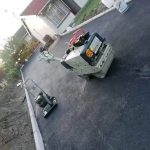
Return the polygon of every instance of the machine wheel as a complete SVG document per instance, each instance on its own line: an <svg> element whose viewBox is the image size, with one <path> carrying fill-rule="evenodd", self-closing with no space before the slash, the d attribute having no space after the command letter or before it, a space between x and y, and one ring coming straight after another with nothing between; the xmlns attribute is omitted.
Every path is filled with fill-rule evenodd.
<svg viewBox="0 0 150 150"><path fill-rule="evenodd" d="M80 75L78 76L84 79L89 80L90 80L90 77L92 76L88 75Z"/></svg>
<svg viewBox="0 0 150 150"><path fill-rule="evenodd" d="M103 73L103 75L100 71L100 73L93 74L94 77L103 79L104 77L105 79L106 74Z"/></svg>
<svg viewBox="0 0 150 150"><path fill-rule="evenodd" d="M56 104L57 102L56 98L54 97L51 98L53 104Z"/></svg>
<svg viewBox="0 0 150 150"><path fill-rule="evenodd" d="M48 117L49 113L45 115L44 116L45 119Z"/></svg>
<svg viewBox="0 0 150 150"><path fill-rule="evenodd" d="M55 97L53 100L53 104L56 104L57 102Z"/></svg>
<svg viewBox="0 0 150 150"><path fill-rule="evenodd" d="M99 76L93 75L94 77L102 79L105 78L105 75Z"/></svg>

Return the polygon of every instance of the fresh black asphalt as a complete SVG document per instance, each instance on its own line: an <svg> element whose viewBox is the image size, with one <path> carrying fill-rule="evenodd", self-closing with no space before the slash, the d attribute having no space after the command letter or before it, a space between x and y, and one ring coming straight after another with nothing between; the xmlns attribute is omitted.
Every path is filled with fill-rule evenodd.
<svg viewBox="0 0 150 150"><path fill-rule="evenodd" d="M150 1L146 0L133 0L131 6L127 13L122 15L115 10L103 16L84 26L84 28L91 32L98 32L101 36L105 37L107 41L111 43L115 52L115 59L105 79L92 79L89 81L82 79L63 67L57 62L52 62L49 64L43 61L38 60L37 54L33 57L29 64L25 67L24 72L25 77L34 79L45 91L51 95L54 95L58 100L58 106L46 120L42 117L40 108L38 106L34 107L39 125L45 144L46 150L150 150L150 68ZM61 39L53 51L58 56L63 56L64 52L66 49L65 42L69 41L71 34L68 34Z"/></svg>

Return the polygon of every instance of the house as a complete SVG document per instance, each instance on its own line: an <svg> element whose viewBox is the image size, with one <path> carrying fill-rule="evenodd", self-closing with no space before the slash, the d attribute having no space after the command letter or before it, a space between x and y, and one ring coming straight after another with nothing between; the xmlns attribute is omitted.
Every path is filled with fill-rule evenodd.
<svg viewBox="0 0 150 150"><path fill-rule="evenodd" d="M37 39L42 43L45 44L44 38L47 34L49 36L54 40L56 39L56 35L64 32L66 29L68 27L75 17L75 16L84 5L86 4L88 0L32 0L32 1L27 7L20 15L22 23L23 23L26 29L30 34L31 35Z"/></svg>
<svg viewBox="0 0 150 150"><path fill-rule="evenodd" d="M13 36L13 40L15 48L18 49L22 48L27 44L31 44L33 48L36 48L39 42L33 37L31 36L28 30L26 30L26 28L22 25L16 32Z"/></svg>
<svg viewBox="0 0 150 150"><path fill-rule="evenodd" d="M23 24L16 32L13 36L16 40L29 42L32 38L30 35L24 27Z"/></svg>

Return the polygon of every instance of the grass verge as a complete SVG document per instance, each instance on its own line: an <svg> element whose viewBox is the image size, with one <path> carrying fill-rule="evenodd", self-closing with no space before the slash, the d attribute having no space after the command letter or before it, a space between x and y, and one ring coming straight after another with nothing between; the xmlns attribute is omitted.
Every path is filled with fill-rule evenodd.
<svg viewBox="0 0 150 150"><path fill-rule="evenodd" d="M88 16L92 16L93 13L95 13L95 11L99 6L100 4L101 6L101 0L88 0L87 4L81 9L75 18L74 21L75 26L81 23L86 20L87 17L88 19Z"/></svg>

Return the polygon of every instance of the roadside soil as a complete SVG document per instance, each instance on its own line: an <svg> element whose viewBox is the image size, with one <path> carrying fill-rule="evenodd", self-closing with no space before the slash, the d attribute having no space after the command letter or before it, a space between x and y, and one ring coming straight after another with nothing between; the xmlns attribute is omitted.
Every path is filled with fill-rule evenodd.
<svg viewBox="0 0 150 150"><path fill-rule="evenodd" d="M7 85L7 86L3 91L0 96L0 150L35 150L35 146L33 136L31 124L26 101L27 100L24 100L25 93L24 95L24 90L19 87L16 86L16 83L14 83Z"/></svg>

